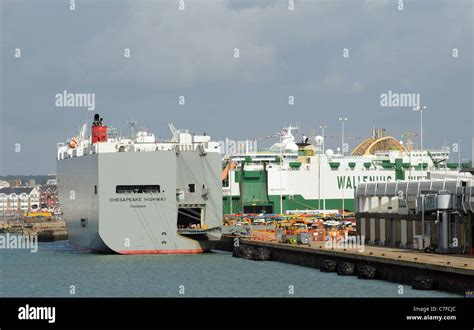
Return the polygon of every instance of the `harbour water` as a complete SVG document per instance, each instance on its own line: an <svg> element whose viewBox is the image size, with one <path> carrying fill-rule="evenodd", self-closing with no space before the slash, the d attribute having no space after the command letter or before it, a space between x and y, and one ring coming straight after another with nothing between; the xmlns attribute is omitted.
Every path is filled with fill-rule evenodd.
<svg viewBox="0 0 474 330"><path fill-rule="evenodd" d="M401 292L398 284L375 280L360 280L353 276L347 277L338 276L334 273L323 273L316 269L274 262L257 262L232 257L231 253L215 251L210 253L193 255L112 255L83 253L72 250L66 241L39 243L37 252L33 253L25 249L0 249L0 297L460 297L455 295L437 291L417 291L404 284Z"/></svg>

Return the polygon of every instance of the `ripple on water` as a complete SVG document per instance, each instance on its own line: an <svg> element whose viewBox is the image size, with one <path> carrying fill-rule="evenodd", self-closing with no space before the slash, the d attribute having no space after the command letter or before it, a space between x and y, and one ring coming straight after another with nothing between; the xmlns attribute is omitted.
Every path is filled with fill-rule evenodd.
<svg viewBox="0 0 474 330"><path fill-rule="evenodd" d="M399 295L399 284L375 280L360 280L353 276L342 277L332 273L323 273L316 269L274 262L257 262L234 258L227 252L217 252L195 255L115 255L95 254L73 251L65 241L40 243L37 253L32 253L28 250L3 250L0 256L1 265L0 272L2 280L0 286L0 296L7 297L15 296L68 297L72 284L75 288L75 296L104 297L178 297L180 286L184 286L184 296L191 297L459 297L459 296L437 291L416 291L407 286L403 286L403 295ZM288 294L293 287L294 295Z"/></svg>

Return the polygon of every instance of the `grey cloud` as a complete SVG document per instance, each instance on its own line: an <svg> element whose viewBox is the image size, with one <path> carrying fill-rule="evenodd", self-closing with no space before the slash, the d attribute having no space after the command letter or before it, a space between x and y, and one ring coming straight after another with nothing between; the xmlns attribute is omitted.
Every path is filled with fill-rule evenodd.
<svg viewBox="0 0 474 330"><path fill-rule="evenodd" d="M473 2L469 0L440 1L434 0L404 1L404 12L397 11L397 1L367 0L296 0L294 13L287 10L287 1L186 1L186 11L178 11L178 1L77 1L78 9L73 13L69 12L65 1L3 1L2 5L1 92L1 138L0 173L39 173L54 172L55 144L70 136L90 114L80 109L58 109L54 107L54 94L64 91L96 93L97 109L108 123L123 129L127 118L132 115L144 126L164 137L168 134L167 123L173 121L177 126L208 132L215 140L251 138L276 133L284 123L301 123L301 132L310 132L324 122L329 125L327 135L337 135L341 129L336 117L342 113L350 117L346 128L348 136L366 136L373 125L387 128L390 134L398 136L405 130L418 131L418 117L409 109L379 109L380 93L389 91L420 92L429 109L424 121L426 146L435 147L460 139L466 148L472 137L473 43ZM11 57L15 47L21 47L24 55L20 61ZM177 107L178 95L186 95L186 107ZM23 147L21 155L12 151L15 142L21 142ZM460 57L453 60L451 53L453 47L459 48ZM131 59L123 58L123 48L131 48ZM288 95L295 95L295 107L288 107ZM241 51L239 60L231 57L236 46ZM348 59L342 57L343 47L351 51ZM329 147L339 145L336 138L327 141Z"/></svg>

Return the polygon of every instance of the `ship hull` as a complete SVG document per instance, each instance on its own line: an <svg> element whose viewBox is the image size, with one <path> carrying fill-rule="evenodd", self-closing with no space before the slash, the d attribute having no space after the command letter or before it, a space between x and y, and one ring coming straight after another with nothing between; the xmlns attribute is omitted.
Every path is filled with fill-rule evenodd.
<svg viewBox="0 0 474 330"><path fill-rule="evenodd" d="M321 160L321 168L319 168L320 159L313 157L311 162L301 164L298 168L292 169L287 167L280 171L280 164L273 164L268 166L256 165L245 165L243 172L241 167L229 172L231 188L228 183L224 190L224 214L241 213L281 213L290 210L339 210L343 209L351 211L355 211L354 198L354 193L358 183L377 182L389 182L397 180L399 174L396 170L374 169L365 169L361 168L353 169L347 166L332 170L327 160ZM419 171L405 171L403 178L410 180L419 180L428 177L428 171L418 170Z"/></svg>
<svg viewBox="0 0 474 330"><path fill-rule="evenodd" d="M220 228L222 220L222 194L219 180L220 170L220 158L218 154L200 155L197 151L177 154L173 151L150 152L104 153L93 154L58 160L58 188L59 198L67 225L70 245L77 249L98 252L126 254L185 254L206 252L214 248L220 237ZM215 228L219 227L218 234L208 239L197 239L181 235L178 231L179 215L189 209L200 214L200 226ZM124 193L119 191L120 187L142 187L152 185L160 189L151 193ZM197 186L207 186L207 193L203 194L198 190L194 193L184 193L184 197L177 201L177 191L185 191L190 181Z"/></svg>

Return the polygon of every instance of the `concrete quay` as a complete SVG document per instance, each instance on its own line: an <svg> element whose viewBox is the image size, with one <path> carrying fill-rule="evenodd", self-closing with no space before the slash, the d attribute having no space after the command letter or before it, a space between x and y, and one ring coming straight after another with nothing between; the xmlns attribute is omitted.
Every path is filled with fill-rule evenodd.
<svg viewBox="0 0 474 330"><path fill-rule="evenodd" d="M334 271L337 269L337 265L353 265L355 275L368 266L374 269L374 274L373 278L408 285L417 288L419 281L429 283L420 289L433 289L463 295L467 295L474 291L474 257L467 255L443 255L390 247L364 245L363 249L351 248L330 248L323 242L312 242L308 245L292 245L275 242L261 241L232 236L224 236L217 248L229 251L234 251L243 247L258 248L265 248L269 250L269 260L321 269L330 261L336 264Z"/></svg>

